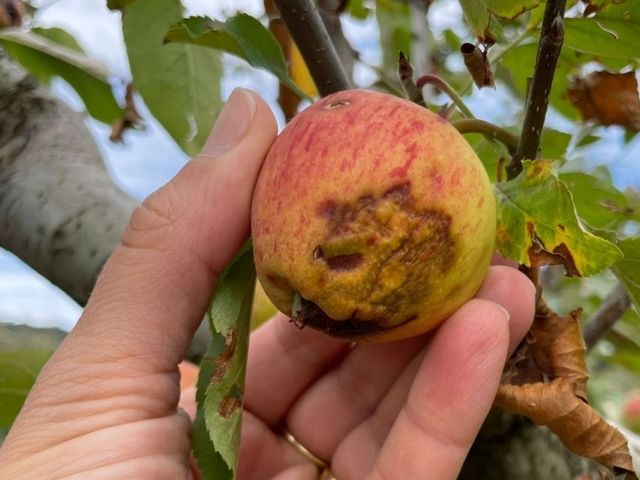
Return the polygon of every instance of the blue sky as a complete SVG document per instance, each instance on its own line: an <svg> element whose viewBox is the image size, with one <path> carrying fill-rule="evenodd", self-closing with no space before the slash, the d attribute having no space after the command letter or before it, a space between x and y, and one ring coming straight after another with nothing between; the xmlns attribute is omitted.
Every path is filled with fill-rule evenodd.
<svg viewBox="0 0 640 480"><path fill-rule="evenodd" d="M108 142L109 128L89 119L87 123L104 157L108 170L119 185L137 199L142 199L170 179L187 160L184 155L162 129L140 106L148 127L142 132L128 132L125 145L115 145ZM10 254L0 248L0 320L37 326L55 326L65 329L71 329L82 310L65 295ZM42 0L37 3L46 7L35 21L40 25L63 27L75 35L90 56L105 63L118 79L128 79L130 75L120 29L119 13L109 12L105 6L105 0ZM622 130L609 128L605 134L608 139L590 150L586 158L589 165L609 163L619 187L639 184L640 137L627 146L622 143ZM223 87L224 98L238 85L254 89L259 85L261 94L275 107L277 84L274 78L268 74L250 69L241 61L225 57L227 66ZM262 0L183 0L189 14L203 14L219 18L239 10L255 15L262 15ZM346 34L368 64L377 64L380 60L375 20L364 22L350 21L345 24ZM495 91L485 90L476 93L468 102L472 110L488 120L503 122L505 115L512 115L518 106L503 95L497 107ZM457 2L450 2L430 19L440 27L455 27L460 17ZM74 93L59 81L54 86L56 93L79 109L83 108ZM356 69L356 80L361 86L372 82L372 74L364 65Z"/></svg>

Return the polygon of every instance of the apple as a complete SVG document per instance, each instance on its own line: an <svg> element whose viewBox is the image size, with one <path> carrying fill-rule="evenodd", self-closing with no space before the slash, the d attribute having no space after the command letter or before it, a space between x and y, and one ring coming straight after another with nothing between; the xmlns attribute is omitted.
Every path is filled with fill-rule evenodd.
<svg viewBox="0 0 640 480"><path fill-rule="evenodd" d="M252 234L258 278L272 302L298 326L315 328L333 336L351 341L388 341L417 335L433 329L476 293L486 275L494 250L496 223L495 200L487 173L471 146L447 120L420 106L391 95L364 90L347 90L325 97L295 117L274 142L261 169L252 200Z"/></svg>

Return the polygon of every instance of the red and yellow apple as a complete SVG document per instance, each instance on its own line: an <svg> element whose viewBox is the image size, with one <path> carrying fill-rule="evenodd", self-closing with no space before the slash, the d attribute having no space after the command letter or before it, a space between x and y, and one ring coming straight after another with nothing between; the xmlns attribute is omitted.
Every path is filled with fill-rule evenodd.
<svg viewBox="0 0 640 480"><path fill-rule="evenodd" d="M295 117L275 141L266 158L254 192L252 210L252 233L257 271L260 282L275 305L299 326L308 326L349 341L382 341L414 336L434 328L476 293L486 274L494 250L496 209L490 181L478 157L459 132L445 119L420 106L390 95L363 90L348 90L328 96Z"/></svg>

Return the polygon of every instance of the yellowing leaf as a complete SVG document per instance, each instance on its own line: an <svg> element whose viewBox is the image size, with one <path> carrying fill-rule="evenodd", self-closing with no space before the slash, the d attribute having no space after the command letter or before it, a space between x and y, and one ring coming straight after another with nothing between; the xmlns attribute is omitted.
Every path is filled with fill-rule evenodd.
<svg viewBox="0 0 640 480"><path fill-rule="evenodd" d="M579 276L590 276L614 264L624 256L616 245L587 231L580 222L570 193L566 185L558 179L551 160L525 161L523 170L517 178L509 182L497 184L495 190L498 208L497 245L503 255L527 266L537 266L555 264L563 264L568 275Z"/></svg>
<svg viewBox="0 0 640 480"><path fill-rule="evenodd" d="M289 46L289 66L290 74L293 80L300 88L300 89L310 97L318 97L318 91L311 75L297 45L292 41Z"/></svg>

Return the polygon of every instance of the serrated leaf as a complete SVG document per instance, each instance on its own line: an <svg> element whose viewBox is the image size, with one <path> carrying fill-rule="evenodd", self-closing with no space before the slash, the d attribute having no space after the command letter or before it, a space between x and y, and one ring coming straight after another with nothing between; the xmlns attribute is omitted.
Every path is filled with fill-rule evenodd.
<svg viewBox="0 0 640 480"><path fill-rule="evenodd" d="M253 295L255 284L255 272L252 249L248 243L221 277L209 311L209 320L213 337L207 356L203 359L198 384L197 398L198 410L194 427L194 448L204 479L235 478L237 471L244 393L244 383Z"/></svg>
<svg viewBox="0 0 640 480"><path fill-rule="evenodd" d="M563 264L568 275L583 276L590 276L618 262L622 257L622 252L612 243L587 231L579 222L570 192L565 184L559 180L550 161L539 160L524 162L522 173L512 181L496 185L495 189L498 209L497 246L504 256L529 266L536 266L552 264Z"/></svg>
<svg viewBox="0 0 640 480"><path fill-rule="evenodd" d="M216 21L206 17L192 17L185 19L171 27L166 36L165 40L170 43L191 44L227 52L245 60L254 67L264 69L271 72L284 84L302 98L308 98L307 94L301 91L289 75L287 65L281 47L268 29L264 27L261 22L249 15L241 13L227 19L225 22Z"/></svg>
<svg viewBox="0 0 640 480"><path fill-rule="evenodd" d="M477 0L459 0L463 13L465 19L470 29L475 36L481 39L484 39L485 33L489 26L490 14L484 2Z"/></svg>
<svg viewBox="0 0 640 480"><path fill-rule="evenodd" d="M74 88L83 101L89 114L94 118L110 125L123 115L122 110L115 99L109 81L110 73L106 67L100 63L87 57L75 49L69 48L35 33L18 29L1 29L0 34L0 43L10 55L32 74L42 81L47 82L57 75L62 78Z"/></svg>
<svg viewBox="0 0 640 480"><path fill-rule="evenodd" d="M138 0L128 5L123 18L123 31L135 87L154 116L183 150L190 155L198 153L205 141L222 106L220 95L220 80L222 71L217 52L194 45L176 44L164 45L165 36L170 27L182 20L183 8L180 0Z"/></svg>
<svg viewBox="0 0 640 480"><path fill-rule="evenodd" d="M622 282L630 295L632 300L636 307L640 310L640 237L635 237L622 240L618 242L618 246L624 254L624 258L615 265L614 271Z"/></svg>

